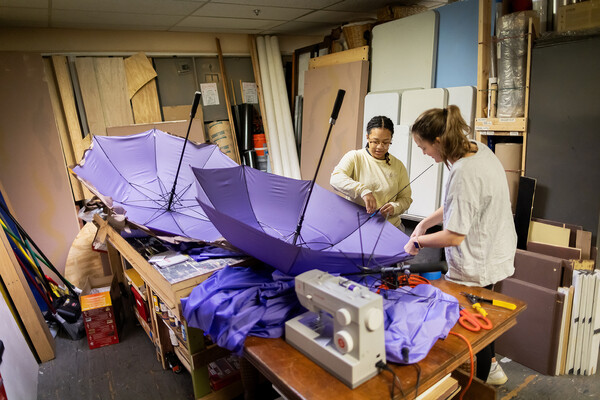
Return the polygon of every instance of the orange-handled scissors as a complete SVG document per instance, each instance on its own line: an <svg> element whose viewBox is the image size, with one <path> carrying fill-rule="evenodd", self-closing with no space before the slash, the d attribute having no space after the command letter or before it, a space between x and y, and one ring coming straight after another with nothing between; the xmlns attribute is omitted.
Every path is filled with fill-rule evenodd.
<svg viewBox="0 0 600 400"><path fill-rule="evenodd" d="M462 327L468 330L473 332L477 332L483 329L488 330L493 327L491 321L486 317L480 314L476 314L472 313L465 308L461 306L460 314L459 323Z"/></svg>

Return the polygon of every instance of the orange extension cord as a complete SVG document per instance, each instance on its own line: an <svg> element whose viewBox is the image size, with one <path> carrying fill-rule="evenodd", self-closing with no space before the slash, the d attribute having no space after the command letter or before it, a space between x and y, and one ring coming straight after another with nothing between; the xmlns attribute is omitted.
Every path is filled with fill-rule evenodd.
<svg viewBox="0 0 600 400"><path fill-rule="evenodd" d="M469 380L467 384L463 390L462 390L460 395L459 400L462 400L464 395L470 386L472 382L474 374L474 357L472 348L470 343L467 339L466 337L461 334L451 331L449 333L454 335L462 339L467 345L469 350L470 362L470 375Z"/></svg>

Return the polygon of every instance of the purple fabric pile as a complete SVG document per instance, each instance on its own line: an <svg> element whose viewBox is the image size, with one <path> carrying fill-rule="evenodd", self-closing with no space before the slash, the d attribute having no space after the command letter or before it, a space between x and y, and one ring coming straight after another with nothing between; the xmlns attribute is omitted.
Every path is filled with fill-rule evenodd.
<svg viewBox="0 0 600 400"><path fill-rule="evenodd" d="M194 289L188 298L182 299L183 313L189 326L201 329L221 346L241 355L245 339L249 335L272 338L283 336L285 322L305 311L298 301L294 287L294 279L266 266L261 268L252 268L228 267L216 273ZM384 298L386 354L388 361L406 364L418 362L426 356L437 340L445 338L458 319L459 315L458 301L453 297L430 285L420 285L414 288L405 287L394 291L388 291L387 299Z"/></svg>
<svg viewBox="0 0 600 400"><path fill-rule="evenodd" d="M183 314L189 326L201 329L213 338L219 346L241 355L245 339L249 335L268 338L274 338L283 336L285 321L305 311L298 301L295 291L293 278L269 267L257 268L233 267L228 266L214 274L194 289L188 298L181 299Z"/></svg>

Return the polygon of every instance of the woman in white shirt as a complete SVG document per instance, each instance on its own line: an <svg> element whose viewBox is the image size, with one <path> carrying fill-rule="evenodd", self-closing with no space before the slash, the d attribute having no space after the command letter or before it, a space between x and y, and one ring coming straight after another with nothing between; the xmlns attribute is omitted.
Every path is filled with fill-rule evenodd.
<svg viewBox="0 0 600 400"><path fill-rule="evenodd" d="M446 185L446 194L441 207L417 225L405 247L405 251L413 255L418 254L420 248L427 247L444 248L448 267L447 279L469 286L479 286L492 289L494 284L514 274L514 259L517 240L511 208L506 177L503 167L492 151L482 143L471 141L465 136L469 128L463 119L457 106L452 105L444 109L430 109L419 116L411 128L414 142L427 155L432 157L437 162L443 162L451 170ZM492 384L503 384L508 379L496 361L492 344L477 354L477 377ZM437 233L426 234L427 229L442 222L443 229Z"/></svg>
<svg viewBox="0 0 600 400"><path fill-rule="evenodd" d="M390 119L384 116L376 116L371 119L367 125L367 146L363 149L353 150L345 154L335 168L330 179L330 184L338 191L345 195L347 199L364 206L368 213L372 213L377 210L393 224L403 230L402 222L400 217L408 208L412 202L408 174L404 164L388 152L394 134L394 124Z"/></svg>

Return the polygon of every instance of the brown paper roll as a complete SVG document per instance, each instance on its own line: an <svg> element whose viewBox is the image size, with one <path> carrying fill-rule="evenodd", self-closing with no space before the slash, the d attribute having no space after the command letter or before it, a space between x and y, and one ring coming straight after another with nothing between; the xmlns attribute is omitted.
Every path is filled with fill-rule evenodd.
<svg viewBox="0 0 600 400"><path fill-rule="evenodd" d="M219 147L222 152L228 156L233 160L239 164L239 159L238 161L234 150L232 136L230 126L228 121L217 121L208 124L208 134L210 142L215 144Z"/></svg>
<svg viewBox="0 0 600 400"><path fill-rule="evenodd" d="M521 160L523 145L519 143L496 143L495 148L495 153L505 170L510 171L521 171Z"/></svg>
<svg viewBox="0 0 600 400"><path fill-rule="evenodd" d="M509 193L510 197L512 212L515 214L518 191L520 175L520 172L516 171L506 171L507 180L509 189Z"/></svg>

